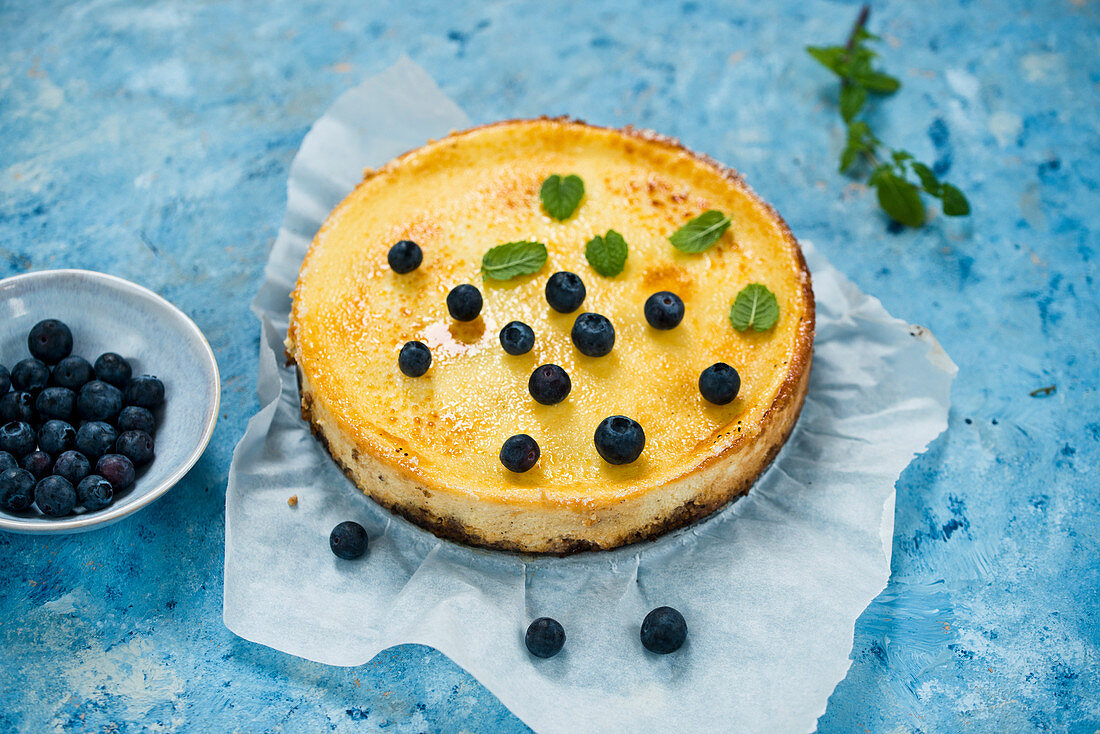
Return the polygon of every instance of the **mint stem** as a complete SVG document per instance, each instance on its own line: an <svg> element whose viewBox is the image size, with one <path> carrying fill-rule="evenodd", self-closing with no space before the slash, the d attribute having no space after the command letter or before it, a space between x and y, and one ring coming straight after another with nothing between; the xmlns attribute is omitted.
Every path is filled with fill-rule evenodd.
<svg viewBox="0 0 1100 734"><path fill-rule="evenodd" d="M868 20L871 8L869 4L863 5L855 23L851 31L845 47L845 64L849 60L849 56L855 45L861 30L864 28ZM849 79L845 77L841 81L842 87L846 87L850 85Z"/></svg>
<svg viewBox="0 0 1100 734"><path fill-rule="evenodd" d="M849 53L853 48L856 42L859 33L865 26L868 20L871 8L869 4L863 5L851 32L846 45L846 49Z"/></svg>

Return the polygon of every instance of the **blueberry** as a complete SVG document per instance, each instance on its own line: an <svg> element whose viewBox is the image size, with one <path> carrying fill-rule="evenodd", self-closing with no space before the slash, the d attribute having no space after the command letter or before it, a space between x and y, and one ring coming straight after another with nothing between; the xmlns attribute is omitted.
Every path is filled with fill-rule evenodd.
<svg viewBox="0 0 1100 734"><path fill-rule="evenodd" d="M545 289L545 294L547 301L552 308L561 313L571 313L580 307L586 296L586 289L581 278L572 272L562 271L554 274L548 279Z"/></svg>
<svg viewBox="0 0 1100 734"><path fill-rule="evenodd" d="M508 354L518 356L528 352L534 347L535 335L531 327L520 321L512 321L505 325L500 332L499 337L502 347Z"/></svg>
<svg viewBox="0 0 1100 734"><path fill-rule="evenodd" d="M718 362L705 369L700 375L698 382L699 389L703 397L709 402L719 405L726 405L735 399L739 391L741 382L739 375L735 369L726 363Z"/></svg>
<svg viewBox="0 0 1100 734"><path fill-rule="evenodd" d="M533 621L528 628L525 635L525 644L530 653L540 658L551 658L560 652L566 640L565 632L561 624L552 618L542 617Z"/></svg>
<svg viewBox="0 0 1100 734"><path fill-rule="evenodd" d="M144 431L132 430L122 432L116 442L116 451L129 459L137 467L143 466L151 462L154 457L154 442L151 436Z"/></svg>
<svg viewBox="0 0 1100 734"><path fill-rule="evenodd" d="M406 274L418 268L423 261L423 253L418 244L409 240L402 240L391 246L387 257L389 265L393 271L399 274Z"/></svg>
<svg viewBox="0 0 1100 734"><path fill-rule="evenodd" d="M36 411L42 419L51 419L68 420L72 417L76 400L76 395L71 389L64 387L47 387L38 394L35 404Z"/></svg>
<svg viewBox="0 0 1100 734"><path fill-rule="evenodd" d="M0 451L0 472L6 471L10 469L20 468L19 461L12 455L5 451Z"/></svg>
<svg viewBox="0 0 1100 734"><path fill-rule="evenodd" d="M38 482L34 490L34 499L40 511L49 516L60 517L71 513L76 504L76 491L72 483L60 475L49 475Z"/></svg>
<svg viewBox="0 0 1100 734"><path fill-rule="evenodd" d="M48 364L56 363L70 354L73 346L73 338L69 327L62 322L55 319L48 319L39 322L32 328L28 336L28 348L32 355L38 359Z"/></svg>
<svg viewBox="0 0 1100 734"><path fill-rule="evenodd" d="M99 475L88 475L76 485L77 503L83 506L87 511L95 511L106 507L113 499L114 489L109 481Z"/></svg>
<svg viewBox="0 0 1100 734"><path fill-rule="evenodd" d="M11 421L0 426L0 449L20 458L34 451L37 444L36 436L32 427L27 422Z"/></svg>
<svg viewBox="0 0 1100 734"><path fill-rule="evenodd" d="M400 351L398 361L399 370L408 377L419 377L425 374L431 365L432 357L430 349L420 341L408 341Z"/></svg>
<svg viewBox="0 0 1100 734"><path fill-rule="evenodd" d="M120 454L106 454L98 459L95 469L95 473L109 481L115 491L124 491L134 484L136 474L134 465L129 458Z"/></svg>
<svg viewBox="0 0 1100 734"><path fill-rule="evenodd" d="M645 444L645 435L641 426L635 421L624 416L615 415L604 419L597 427L594 437L595 447L602 458L610 464L619 465L632 463L641 455Z"/></svg>
<svg viewBox="0 0 1100 734"><path fill-rule="evenodd" d="M592 357L603 357L612 350L615 340L615 333L614 328L610 321L602 315L586 312L577 317L572 328L571 335L572 340L577 349L584 355Z"/></svg>
<svg viewBox="0 0 1100 734"><path fill-rule="evenodd" d="M76 449L90 459L96 459L110 451L117 439L117 432L110 424L99 421L88 421L81 425L76 434Z"/></svg>
<svg viewBox="0 0 1100 734"><path fill-rule="evenodd" d="M119 431L123 431L136 430L145 432L151 436L154 435L156 426L153 414L148 409L136 406L128 406L123 408L119 415L117 422L117 427Z"/></svg>
<svg viewBox="0 0 1100 734"><path fill-rule="evenodd" d="M165 388L162 382L154 376L144 375L131 379L125 388L125 405L132 405L153 410L160 406L164 401Z"/></svg>
<svg viewBox="0 0 1100 734"><path fill-rule="evenodd" d="M81 388L77 400L77 407L81 416L87 421L109 421L114 419L121 410L123 398L121 391L112 385L103 381L95 380L86 384Z"/></svg>
<svg viewBox="0 0 1100 734"><path fill-rule="evenodd" d="M368 548L368 537L366 531L360 524L353 521L344 521L334 527L330 534L330 548L333 554L342 559L350 560L358 558L364 555Z"/></svg>
<svg viewBox="0 0 1100 734"><path fill-rule="evenodd" d="M563 368L554 364L544 364L534 370L529 379L529 391L533 398L538 402L544 405L551 405L561 402L569 393L571 389L571 380Z"/></svg>
<svg viewBox="0 0 1100 734"><path fill-rule="evenodd" d="M47 385L50 375L48 366L37 359L29 358L19 362L12 368L10 376L12 386L17 390L36 394Z"/></svg>
<svg viewBox="0 0 1100 734"><path fill-rule="evenodd" d="M10 374L6 366L0 365L0 395L6 394L10 390L11 386Z"/></svg>
<svg viewBox="0 0 1100 734"><path fill-rule="evenodd" d="M40 448L50 454L56 456L75 447L76 431L68 422L56 419L47 421L38 429L38 444Z"/></svg>
<svg viewBox="0 0 1100 734"><path fill-rule="evenodd" d="M684 304L680 297L670 291L660 291L649 296L644 305L644 314L647 321L653 328L660 330L669 330L675 328L682 320L685 310Z"/></svg>
<svg viewBox="0 0 1100 734"><path fill-rule="evenodd" d="M482 294L474 285L462 284L452 289L448 294L446 300L449 313L455 319L459 321L472 321L480 314L483 304Z"/></svg>
<svg viewBox="0 0 1100 734"><path fill-rule="evenodd" d="M34 502L35 477L29 472L20 468L11 468L0 473L0 509L11 511L20 511L25 510Z"/></svg>
<svg viewBox="0 0 1100 734"><path fill-rule="evenodd" d="M665 606L654 609L647 614L640 628L640 636L643 646L651 652L659 654L667 654L677 651L683 644L687 635L687 624L681 613L670 607Z"/></svg>
<svg viewBox="0 0 1100 734"><path fill-rule="evenodd" d="M520 473L530 470L537 462L540 456L540 450L536 441L527 434L519 434L510 437L504 443L500 452L500 460L506 469L513 472Z"/></svg>
<svg viewBox="0 0 1100 734"><path fill-rule="evenodd" d="M37 415L34 409L34 396L27 392L13 391L0 396L0 421L6 422L11 421L21 421L31 423L37 422Z"/></svg>
<svg viewBox="0 0 1100 734"><path fill-rule="evenodd" d="M57 385L75 391L79 390L83 385L95 378L93 368L83 357L71 355L58 362L54 367L52 373L52 381Z"/></svg>
<svg viewBox="0 0 1100 734"><path fill-rule="evenodd" d="M40 480L51 473L54 461L50 454L40 450L37 450L25 455L21 461L21 467L29 472L34 476L36 480Z"/></svg>
<svg viewBox="0 0 1100 734"><path fill-rule="evenodd" d="M74 485L90 474L91 466L87 456L77 451L69 450L60 454L54 464L53 473L64 478Z"/></svg>
<svg viewBox="0 0 1100 734"><path fill-rule="evenodd" d="M132 374L132 369L128 361L116 353L107 352L97 358L94 364L95 379L108 383L120 389L124 389Z"/></svg>

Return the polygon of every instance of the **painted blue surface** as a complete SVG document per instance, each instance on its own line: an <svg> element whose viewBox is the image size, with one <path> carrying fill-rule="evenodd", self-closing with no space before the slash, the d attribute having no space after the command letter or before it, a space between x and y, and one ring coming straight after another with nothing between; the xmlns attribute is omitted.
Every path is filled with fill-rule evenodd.
<svg viewBox="0 0 1100 734"><path fill-rule="evenodd" d="M739 168L788 221L893 313L931 328L960 367L948 431L899 480L892 583L857 623L850 675L838 686L819 725L822 732L1093 731L1100 727L1100 521L1098 401L1097 173L1100 169L1100 10L1081 1L877 4L872 17L887 68L902 76L903 91L871 115L877 134L929 160L970 195L975 211L969 220L935 219L921 231L891 231L867 190L834 172L841 141L830 78L800 51L804 44L842 40L857 10L855 4L800 0L737 4L609 2L570 6L541 2L302 2L230 3L14 0L0 7L0 275L54 267L83 267L114 273L156 289L193 316L216 350L224 380L223 416L209 451L182 484L150 509L96 534L51 539L0 535L0 729L244 730L523 731L524 727L476 682L438 653L418 646L397 647L357 669L329 669L246 643L221 626L223 499L231 451L255 405L258 329L247 308L282 216L287 166L310 123L344 90L408 53L477 121L563 112L608 125L635 124L660 130ZM1031 398L1029 390L1056 383L1051 397Z"/></svg>

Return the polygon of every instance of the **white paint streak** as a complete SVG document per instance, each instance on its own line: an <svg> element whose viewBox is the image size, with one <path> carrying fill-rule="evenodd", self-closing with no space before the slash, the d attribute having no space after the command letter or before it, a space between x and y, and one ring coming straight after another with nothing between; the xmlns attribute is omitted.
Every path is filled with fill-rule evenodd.
<svg viewBox="0 0 1100 734"><path fill-rule="evenodd" d="M60 108L65 102L65 96L63 90L47 78L44 78L39 81L38 85L36 105L42 110L55 110Z"/></svg>
<svg viewBox="0 0 1100 734"><path fill-rule="evenodd" d="M1065 74L1065 64L1064 57L1057 53L1032 53L1021 57L1020 66L1027 81L1032 82L1054 82L1061 81Z"/></svg>
<svg viewBox="0 0 1100 734"><path fill-rule="evenodd" d="M977 95L980 89L980 82L975 76L961 69L948 69L946 73L946 80L953 91L957 94L971 102L976 101Z"/></svg>
<svg viewBox="0 0 1100 734"><path fill-rule="evenodd" d="M192 93L192 89L187 68L180 59L171 59L165 62L140 70L129 78L127 86L132 90L138 92L148 92L173 97L186 97Z"/></svg>
<svg viewBox="0 0 1100 734"><path fill-rule="evenodd" d="M1007 147L1015 141L1021 130L1021 118L1016 114L1004 111L997 111L990 115L988 125L989 131L997 141L1000 147Z"/></svg>
<svg viewBox="0 0 1100 734"><path fill-rule="evenodd" d="M27 194L36 195L42 192L45 187L52 182L53 178L48 167L38 160L32 159L14 163L0 174L0 193L6 195Z"/></svg>
<svg viewBox="0 0 1100 734"><path fill-rule="evenodd" d="M43 603L41 609L60 615L75 614L82 614L92 605L93 601L87 591L81 587L77 587L56 599Z"/></svg>
<svg viewBox="0 0 1100 734"><path fill-rule="evenodd" d="M107 650L91 649L79 655L61 659L70 661L69 667L62 669L59 674L76 703L111 697L111 711L122 720L141 723L144 731L172 731L184 724L180 696L184 693L185 684L172 670L167 663L159 662L156 646L143 638L136 637ZM171 707L173 715L171 719L159 722L149 721L149 714L158 708L162 710L166 705ZM59 712L60 716L52 722L52 728L59 730L68 716Z"/></svg>

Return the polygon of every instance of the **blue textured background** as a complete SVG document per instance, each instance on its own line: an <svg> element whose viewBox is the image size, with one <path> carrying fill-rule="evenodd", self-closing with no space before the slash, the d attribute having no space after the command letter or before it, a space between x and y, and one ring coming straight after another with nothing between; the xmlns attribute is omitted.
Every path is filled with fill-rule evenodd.
<svg viewBox="0 0 1100 734"><path fill-rule="evenodd" d="M334 670L237 640L221 624L223 500L230 453L254 409L258 326L247 310L283 213L287 167L308 126L344 90L407 53L476 120L567 113L602 124L651 126L734 165L783 213L798 237L809 239L895 315L930 327L960 367L948 431L899 480L892 582L856 624L852 670L836 690L818 727L824 732L1094 731L1100 727L1098 408L1097 181L1100 165L1100 12L1083 1L882 3L872 13L886 68L902 77L904 88L870 115L878 135L931 161L970 196L976 212L967 220L934 219L921 231L890 229L865 187L834 172L841 139L831 79L801 51L804 44L842 41L858 7L814 0L738 3L480 3L269 0L263 3L10 0L0 4L0 275L57 267L91 268L133 279L164 294L196 319L217 353L224 380L223 415L208 452L183 483L151 508L103 531L58 539L0 535L0 730L231 729L247 730L523 731L525 727L463 671L429 648L393 648L361 668ZM1029 390L1057 383L1054 396L1032 399Z"/></svg>

